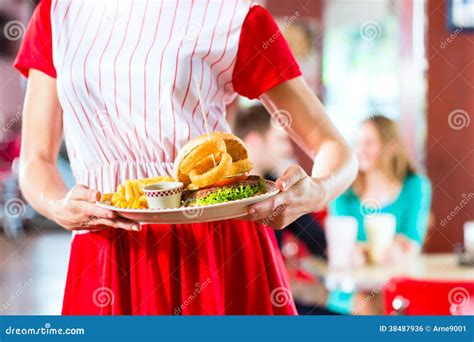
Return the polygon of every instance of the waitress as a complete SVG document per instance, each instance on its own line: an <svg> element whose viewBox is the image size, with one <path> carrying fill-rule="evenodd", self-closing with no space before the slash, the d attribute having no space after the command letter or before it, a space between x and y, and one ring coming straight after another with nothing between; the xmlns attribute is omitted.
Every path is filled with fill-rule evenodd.
<svg viewBox="0 0 474 342"><path fill-rule="evenodd" d="M302 78L299 67L274 21L267 11L246 1L175 0L43 0L35 10L16 61L16 67L28 80L23 119L20 184L25 197L41 213L68 230L74 231L63 308L65 314L296 314L281 258L274 250L274 234L259 223L278 209L278 215L271 220L273 228L280 229L304 214L319 209L349 186L356 174L355 158ZM287 132L315 159L312 175L308 175L297 165L292 166L278 179L279 195L250 207L245 220L182 225L140 225L122 219L94 204L102 192L113 192L118 184L128 179L170 174L177 151L191 138L205 133L194 76L197 80L209 111L207 121L213 131L230 131L225 115L225 108L238 94L251 98L260 98L270 112L288 122ZM77 185L68 191L56 168L57 156L63 133Z"/></svg>

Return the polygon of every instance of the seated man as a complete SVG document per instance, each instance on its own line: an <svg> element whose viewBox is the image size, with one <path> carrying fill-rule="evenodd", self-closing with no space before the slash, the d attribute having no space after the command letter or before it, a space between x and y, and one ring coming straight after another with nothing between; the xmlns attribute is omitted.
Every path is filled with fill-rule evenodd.
<svg viewBox="0 0 474 342"><path fill-rule="evenodd" d="M295 163L295 152L291 141L284 130L277 125L273 125L269 114L262 105L257 105L241 111L235 116L233 130L236 135L242 138L248 148L250 158L254 164L253 172L271 180L275 180L290 165ZM290 232L307 248L312 255L325 258L326 242L323 228L316 215L306 214L289 225L283 230L274 230L279 247L283 249L284 235ZM302 304L295 297L295 304L300 315L335 314L332 312L324 309L327 293L325 286L318 282L310 289L316 289L316 297L321 298L319 304L314 303ZM292 276L289 271L292 285L299 294L302 285L304 293L308 291L304 281L299 281L297 276ZM287 265L288 270L295 264L290 261ZM310 290L313 296L315 291Z"/></svg>
<svg viewBox="0 0 474 342"><path fill-rule="evenodd" d="M290 165L294 163L295 152L291 141L284 130L276 125L272 125L271 118L269 114L262 105L256 105L246 110L239 112L235 117L233 130L236 135L242 138L249 150L250 158L254 164L253 172L262 176L270 180L274 180ZM326 242L323 229L320 223L316 220L314 216L308 214L301 217L292 223L283 230L275 231L276 236L280 249L282 246L282 237L285 232L290 231L304 244L313 255L320 256L324 255L326 248Z"/></svg>

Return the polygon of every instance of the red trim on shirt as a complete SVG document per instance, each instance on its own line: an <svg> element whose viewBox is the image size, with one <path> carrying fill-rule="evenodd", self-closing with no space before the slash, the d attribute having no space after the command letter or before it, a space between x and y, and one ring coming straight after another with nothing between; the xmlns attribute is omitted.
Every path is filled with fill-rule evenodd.
<svg viewBox="0 0 474 342"><path fill-rule="evenodd" d="M295 58L291 50L282 33L273 19L269 12L260 6L253 6L250 10L244 22L241 32L237 60L234 68L232 81L235 92L252 99L256 98L278 84L296 77L301 76L301 71Z"/></svg>
<svg viewBox="0 0 474 342"><path fill-rule="evenodd" d="M31 68L39 70L52 77L56 78L56 71L53 64L52 53L51 24L50 18L51 6L51 0L43 0L36 8L27 27L19 52L13 66L27 78Z"/></svg>

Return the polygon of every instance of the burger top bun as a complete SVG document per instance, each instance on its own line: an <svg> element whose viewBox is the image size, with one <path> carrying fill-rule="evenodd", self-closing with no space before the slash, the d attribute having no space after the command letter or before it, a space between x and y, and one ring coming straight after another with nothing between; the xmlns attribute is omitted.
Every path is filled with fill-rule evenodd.
<svg viewBox="0 0 474 342"><path fill-rule="evenodd" d="M223 139L226 145L227 153L229 153L232 158L233 162L240 160L248 158L248 152L246 147L241 139L231 133L219 132L213 132L208 135L206 134L196 137L187 142L179 151L174 162L173 169L173 175L175 179L180 181L185 184L189 184L189 180L187 176L180 173L179 170L181 162L191 151L201 144L209 139Z"/></svg>

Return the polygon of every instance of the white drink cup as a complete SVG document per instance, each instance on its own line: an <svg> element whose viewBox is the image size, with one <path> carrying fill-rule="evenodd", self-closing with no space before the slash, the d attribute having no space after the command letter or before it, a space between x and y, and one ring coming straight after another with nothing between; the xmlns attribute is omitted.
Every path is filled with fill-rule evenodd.
<svg viewBox="0 0 474 342"><path fill-rule="evenodd" d="M469 221L464 223L464 243L465 251L469 254L470 254L474 255L474 221Z"/></svg>
<svg viewBox="0 0 474 342"><path fill-rule="evenodd" d="M328 251L329 267L335 269L340 269L349 268L352 264L352 258L356 244L357 238L358 223L354 217L348 216L331 216L326 219L326 226L325 230L328 247Z"/></svg>
<svg viewBox="0 0 474 342"><path fill-rule="evenodd" d="M364 217L364 228L367 236L368 248L368 255L371 263L376 264L381 264L385 256L388 249L390 248L394 241L396 226L396 219L394 215L386 213L379 213L381 214L368 215Z"/></svg>

